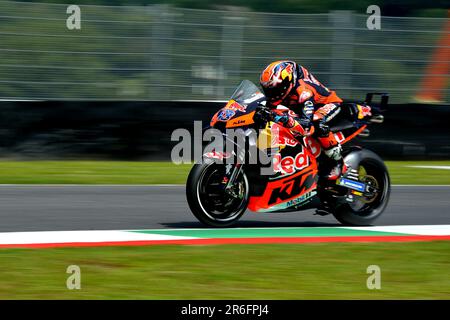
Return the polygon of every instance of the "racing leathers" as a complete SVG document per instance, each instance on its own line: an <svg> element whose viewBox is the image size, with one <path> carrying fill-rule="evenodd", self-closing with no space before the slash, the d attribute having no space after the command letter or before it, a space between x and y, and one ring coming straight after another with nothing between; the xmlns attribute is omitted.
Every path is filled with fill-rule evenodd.
<svg viewBox="0 0 450 320"><path fill-rule="evenodd" d="M296 84L285 99L272 103L278 107L274 111L275 114L273 120L290 129L293 134L305 136L313 134L318 140L326 155L336 162L336 166L331 170L327 176L328 180L334 180L338 178L342 171L343 167L342 155L341 154L342 148L327 124L332 119L340 112L341 108L342 99L338 97L335 91L330 90L317 80L306 68L299 66L298 70L301 74L297 78Z"/></svg>

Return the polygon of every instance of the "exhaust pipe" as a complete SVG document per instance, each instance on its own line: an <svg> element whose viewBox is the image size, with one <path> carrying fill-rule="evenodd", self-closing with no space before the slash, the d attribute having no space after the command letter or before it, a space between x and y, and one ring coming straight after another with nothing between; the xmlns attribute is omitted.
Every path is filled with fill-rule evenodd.
<svg viewBox="0 0 450 320"><path fill-rule="evenodd" d="M358 136L363 137L368 137L370 136L370 132L369 129L365 128L367 129L364 129L360 134L359 132Z"/></svg>
<svg viewBox="0 0 450 320"><path fill-rule="evenodd" d="M375 115L371 118L370 119L369 121L372 123L383 123L384 121L384 116L380 114L381 115Z"/></svg>

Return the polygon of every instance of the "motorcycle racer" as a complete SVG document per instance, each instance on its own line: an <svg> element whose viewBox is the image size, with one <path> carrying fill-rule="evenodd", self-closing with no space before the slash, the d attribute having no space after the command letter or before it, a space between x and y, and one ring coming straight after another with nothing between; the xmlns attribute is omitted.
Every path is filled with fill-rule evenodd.
<svg viewBox="0 0 450 320"><path fill-rule="evenodd" d="M304 67L299 65L293 61L285 60L273 62L266 67L261 74L260 79L260 83L266 96L268 105L272 110L271 119L276 122L290 129L294 135L306 136L315 134L325 153L335 164L325 177L329 180L336 180L345 169L341 152L342 148L327 124L332 119L340 112L341 108L342 99L338 97L335 91L330 90L321 83Z"/></svg>
<svg viewBox="0 0 450 320"><path fill-rule="evenodd" d="M363 136L367 134L366 128L373 123L382 123L385 117L381 114L388 104L388 93L367 93L364 101L359 103L344 102L339 106L343 109L334 119L324 124L331 126L337 140L344 146L345 163L348 167L338 179L330 181L324 176L336 162L325 155L316 137L310 136L322 130L317 123L320 119L316 115L316 120L303 110L315 109L312 101L299 106L300 115L279 104L276 110L269 108L267 98L260 87L248 80L243 80L235 89L225 105L220 108L211 118L209 128L214 129L214 142L218 139L218 144L209 144L202 157L191 169L186 184L186 195L189 207L197 219L208 226L219 227L233 226L247 210L258 212L286 212L316 209L316 214L323 215L332 214L340 223L360 226L372 224L386 208L390 193L390 180L388 171L384 162L377 154L360 146L345 147L364 132ZM306 113L311 122L315 124L304 130L300 124ZM375 94L381 96L380 104L373 109L368 105ZM279 116L288 120L284 123L274 123L272 119ZM294 136L292 130L286 126L294 128L301 136ZM311 135L305 138L302 133Z"/></svg>

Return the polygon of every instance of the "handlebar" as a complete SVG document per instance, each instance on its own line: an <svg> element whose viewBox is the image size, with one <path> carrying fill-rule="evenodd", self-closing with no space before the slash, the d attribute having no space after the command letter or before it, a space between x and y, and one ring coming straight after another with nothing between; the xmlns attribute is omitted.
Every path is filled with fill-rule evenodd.
<svg viewBox="0 0 450 320"><path fill-rule="evenodd" d="M381 96L381 100L380 103L379 108L378 108L380 112L383 112L387 110L387 107L389 99L389 95L388 93L376 92L370 92L372 93L367 93L366 96L364 103L368 105L371 105L373 98L374 95L378 95Z"/></svg>

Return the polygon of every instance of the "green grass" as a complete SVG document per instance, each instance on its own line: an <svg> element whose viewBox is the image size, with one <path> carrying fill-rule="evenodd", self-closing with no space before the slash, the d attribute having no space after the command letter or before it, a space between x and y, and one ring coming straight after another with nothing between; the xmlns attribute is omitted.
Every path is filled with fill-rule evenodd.
<svg viewBox="0 0 450 320"><path fill-rule="evenodd" d="M450 166L450 161L387 161L386 163L388 167L391 178L391 182L394 184L422 184L427 185L431 184L444 185L450 185L450 170L441 169L419 168L413 168L409 166Z"/></svg>
<svg viewBox="0 0 450 320"><path fill-rule="evenodd" d="M116 161L0 161L0 184L7 184L184 184L191 166L187 164L177 165L167 162L138 162ZM407 167L413 165L450 165L450 161L435 161L431 162L419 161L412 162L394 161L387 162L393 184L450 184L450 170L424 169Z"/></svg>
<svg viewBox="0 0 450 320"><path fill-rule="evenodd" d="M450 242L437 242L409 243L277 245L169 246L42 249L0 249L0 299L450 299ZM69 265L78 265L81 270L81 290L68 290L66 286L66 270ZM368 265L378 265L381 269L381 290L370 290L365 286L368 276L366 272Z"/></svg>
<svg viewBox="0 0 450 320"><path fill-rule="evenodd" d="M191 165L176 165L169 162L143 162L121 161L0 161L0 183L7 184L182 184L186 181Z"/></svg>

